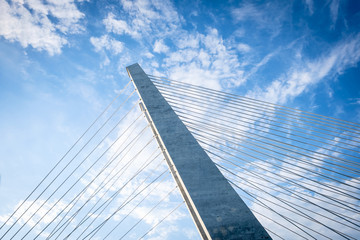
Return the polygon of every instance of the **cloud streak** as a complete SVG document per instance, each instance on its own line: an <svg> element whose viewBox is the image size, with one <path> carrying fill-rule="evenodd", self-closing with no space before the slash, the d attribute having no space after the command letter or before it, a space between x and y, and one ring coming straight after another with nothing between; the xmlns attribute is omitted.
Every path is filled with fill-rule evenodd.
<svg viewBox="0 0 360 240"><path fill-rule="evenodd" d="M295 64L289 71L279 78L274 81L268 86L263 89L248 92L247 96L272 102L283 104L290 100L291 100L305 92L311 87L323 80L330 78L336 78L336 76L342 74L347 68L352 67L360 60L360 34L353 37L342 40L339 44L317 59L310 61L306 61Z"/></svg>

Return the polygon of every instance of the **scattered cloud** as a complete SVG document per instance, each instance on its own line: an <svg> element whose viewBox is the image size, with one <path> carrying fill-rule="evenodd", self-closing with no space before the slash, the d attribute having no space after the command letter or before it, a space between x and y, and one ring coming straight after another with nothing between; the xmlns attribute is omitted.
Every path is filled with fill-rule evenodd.
<svg viewBox="0 0 360 240"><path fill-rule="evenodd" d="M134 38L139 38L140 36L138 32L129 27L129 26L126 21L114 19L116 18L115 17L114 14L110 13L103 21L104 24L107 30L107 31L112 32L119 35L125 34L129 35Z"/></svg>
<svg viewBox="0 0 360 240"><path fill-rule="evenodd" d="M175 38L176 44L176 45L179 49L190 48L198 48L200 43L200 35L198 34L186 34L180 38L176 39Z"/></svg>
<svg viewBox="0 0 360 240"><path fill-rule="evenodd" d="M221 89L225 87L238 86L246 82L241 77L243 73L237 54L240 51L246 52L250 51L251 47L245 44L240 44L238 50L234 49L228 42L224 41L216 28L206 28L205 34L195 31L191 31L186 29L181 26L181 18L171 5L164 13L164 9L159 8L159 3L155 1L136 1L134 2L122 2L123 7L126 11L128 15L124 20L117 20L114 14L109 14L107 18L103 21L108 32L121 35L129 35L139 43L143 48L144 56L151 59L155 53L164 53L163 59L154 64L154 62L144 63L144 69L148 68L152 69L150 73L155 75L159 75L159 68L165 69L165 74L171 78L217 89ZM149 46L148 42L154 42L153 46ZM151 32L151 36L147 33Z"/></svg>
<svg viewBox="0 0 360 240"><path fill-rule="evenodd" d="M78 23L85 15L79 11L73 1L60 2L58 1L48 1L44 2L36 1L10 1L0 0L0 35L10 41L16 41L20 43L22 47L32 46L34 49L47 51L51 55L58 54L61 52L61 48L68 43L66 36L66 34L77 33L81 31L83 27Z"/></svg>
<svg viewBox="0 0 360 240"><path fill-rule="evenodd" d="M165 36L176 31L181 21L180 17L174 8L172 3L168 1L145 0L129 1L122 0L121 4L127 15L126 20L116 19L114 14L110 13L107 18L103 21L108 31L121 35L128 35L135 39L139 40L145 37L152 39L153 38L160 35ZM165 5L168 7L163 7Z"/></svg>
<svg viewBox="0 0 360 240"><path fill-rule="evenodd" d="M167 53L169 51L169 47L165 44L163 40L161 39L162 40L157 40L155 41L153 51L157 53Z"/></svg>
<svg viewBox="0 0 360 240"><path fill-rule="evenodd" d="M168 53L163 62L164 62L163 66L167 71L170 78L216 89L220 89L231 86L238 86L244 83L243 79L241 77L243 73L240 68L240 64L236 52L229 47L215 28L209 28L206 34L195 33L187 35L174 40L175 45L179 46L179 50ZM188 39L190 44L184 44Z"/></svg>
<svg viewBox="0 0 360 240"><path fill-rule="evenodd" d="M96 51L98 52L104 49L110 51L115 54L118 54L122 52L124 48L124 43L116 40L112 38L107 35L103 35L103 36L99 38L93 37L90 38L90 41L95 48Z"/></svg>

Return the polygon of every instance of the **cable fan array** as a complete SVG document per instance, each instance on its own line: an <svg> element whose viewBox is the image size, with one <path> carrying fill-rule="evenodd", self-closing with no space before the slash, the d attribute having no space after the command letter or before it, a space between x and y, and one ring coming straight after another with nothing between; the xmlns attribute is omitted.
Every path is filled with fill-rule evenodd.
<svg viewBox="0 0 360 240"><path fill-rule="evenodd" d="M265 102L155 76L149 75L149 77L208 154L269 233L275 239L360 239L360 180L359 176L360 172L360 125L358 124Z"/></svg>
<svg viewBox="0 0 360 240"><path fill-rule="evenodd" d="M360 239L360 177L360 124L350 122L282 106L155 76L148 75L183 122L269 233L273 239ZM14 211L0 221L0 239L140 239L152 236L163 238L199 238L192 222L164 160L148 124L138 106L139 101L129 82L27 197L17 205Z"/></svg>
<svg viewBox="0 0 360 240"><path fill-rule="evenodd" d="M185 236L183 232L173 227L174 221L178 224L185 220L186 227L196 233L195 227L191 225L190 215L184 214L187 210L173 180L160 150L146 120L138 105L139 101L134 89L129 82L74 144L27 197L24 201L20 202L12 213L5 217L3 222L0 222L0 239L141 239L151 236Z"/></svg>

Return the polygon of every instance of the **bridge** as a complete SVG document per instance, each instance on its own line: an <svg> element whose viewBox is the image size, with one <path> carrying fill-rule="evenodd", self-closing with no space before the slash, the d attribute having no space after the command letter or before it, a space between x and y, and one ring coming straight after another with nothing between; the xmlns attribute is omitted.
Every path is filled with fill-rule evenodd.
<svg viewBox="0 0 360 240"><path fill-rule="evenodd" d="M172 232L172 238L213 239L360 239L360 178L360 124L316 114L165 78L146 74L137 63L126 68L131 80L86 130L43 179L1 224L0 239L161 239L164 232ZM193 230L186 235L186 229Z"/></svg>

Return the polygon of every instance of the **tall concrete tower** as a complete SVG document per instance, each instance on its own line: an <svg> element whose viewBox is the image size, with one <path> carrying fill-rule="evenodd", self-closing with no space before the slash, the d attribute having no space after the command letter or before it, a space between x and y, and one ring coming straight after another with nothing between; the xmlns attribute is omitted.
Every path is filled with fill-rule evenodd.
<svg viewBox="0 0 360 240"><path fill-rule="evenodd" d="M184 199L192 217L203 239L271 239L268 234L249 209L196 140L189 131L142 69L137 63L127 67L128 73L136 88L141 100L140 104L162 150L167 163Z"/></svg>

